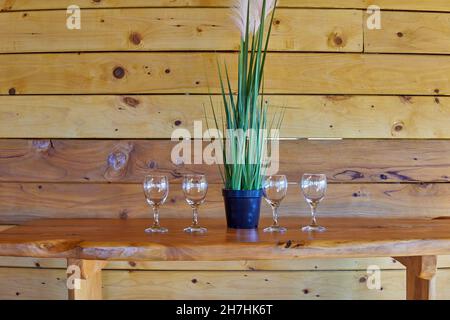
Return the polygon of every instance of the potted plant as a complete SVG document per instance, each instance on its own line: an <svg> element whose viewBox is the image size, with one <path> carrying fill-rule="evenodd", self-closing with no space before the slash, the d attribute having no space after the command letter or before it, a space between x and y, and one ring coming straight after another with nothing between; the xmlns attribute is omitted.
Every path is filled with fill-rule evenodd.
<svg viewBox="0 0 450 320"><path fill-rule="evenodd" d="M233 93L227 65L224 65L225 74L218 62L218 66L223 106L220 119L211 99L213 116L217 130L221 129L227 133L222 141L223 167L219 167L224 184L223 194L228 228L251 229L258 227L262 194L262 180L264 175L265 161L269 137L269 133L274 127L279 128L282 117L281 113L275 113L268 122L268 103L263 96L263 78L268 46L276 4L276 0L240 0L234 8L232 17L241 33L241 42L238 62L237 91Z"/></svg>

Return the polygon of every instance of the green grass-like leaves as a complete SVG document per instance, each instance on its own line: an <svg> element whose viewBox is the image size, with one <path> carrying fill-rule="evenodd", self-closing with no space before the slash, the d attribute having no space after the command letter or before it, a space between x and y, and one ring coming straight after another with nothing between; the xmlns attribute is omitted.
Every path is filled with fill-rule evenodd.
<svg viewBox="0 0 450 320"><path fill-rule="evenodd" d="M226 190L257 190L261 188L264 171L265 156L268 148L271 129L279 129L283 116L282 112L275 113L273 117L268 122L268 102L264 100L263 77L266 57L275 9L271 12L269 25L265 27L266 0L263 0L260 27L256 30L249 30L250 8L250 1L248 1L247 14L247 20L245 34L241 39L241 45L238 59L238 89L237 94L233 93L226 62L222 68L218 61L218 67L223 105L221 118L219 118L211 98L211 106L216 128L226 134L222 143L222 148L224 164L220 169Z"/></svg>

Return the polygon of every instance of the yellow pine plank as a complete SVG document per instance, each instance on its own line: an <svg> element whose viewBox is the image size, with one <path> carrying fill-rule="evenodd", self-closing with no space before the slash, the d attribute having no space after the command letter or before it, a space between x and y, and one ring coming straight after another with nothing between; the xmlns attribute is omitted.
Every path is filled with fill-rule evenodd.
<svg viewBox="0 0 450 320"><path fill-rule="evenodd" d="M82 16L82 26L80 30L68 30L65 21L66 11L11 12L0 15L0 52L50 52L73 51L110 51L207 50L235 50L239 48L240 42L239 33L229 14L229 10L224 8L212 9L208 8L196 9L177 8L179 9L130 9L86 10ZM311 10L279 9L275 17L270 45L270 50L283 51L337 51L362 52L362 12L357 10Z"/></svg>
<svg viewBox="0 0 450 320"><path fill-rule="evenodd" d="M127 219L151 217L151 210L145 201L141 184L100 184L4 183L0 183L0 220L2 224L20 223L26 221L44 218L114 218ZM329 184L326 197L319 207L319 216L385 217L400 218L432 218L449 216L450 185L441 183L433 184L372 184ZM310 211L301 194L297 182L291 181L287 196L282 202L280 210L281 221L284 216L297 217L299 226L308 222ZM172 186L167 202L161 209L161 221L165 218L183 218L188 226L190 220L191 212L182 193L180 184ZM202 206L200 216L212 218L224 217L223 199L221 193L222 185L210 184L206 203ZM263 202L262 215L269 218L272 210Z"/></svg>
<svg viewBox="0 0 450 320"><path fill-rule="evenodd" d="M237 55L232 53L217 54L213 53L129 53L35 54L0 55L0 94L37 94L142 93L199 93L220 92L220 85L218 80L217 61L227 61L233 87L236 88ZM418 55L400 55L396 54L384 55L350 53L346 54L336 53L272 53L268 55L265 76L265 93L286 93L305 94L309 93L336 94L440 94L445 95L450 94L450 56Z"/></svg>
<svg viewBox="0 0 450 320"><path fill-rule="evenodd" d="M67 300L66 271L61 269L40 269L42 270L23 268L0 268L0 299L15 300Z"/></svg>
<svg viewBox="0 0 450 320"><path fill-rule="evenodd" d="M324 271L320 272L300 271L295 272L289 271L222 272L218 271L132 271L107 271L103 272L103 294L105 299L203 299L207 298L212 299L405 299L405 272L401 270L383 270L381 274L381 283L383 290L369 290L365 282L368 275L365 271ZM0 299L67 299L65 270L51 269L32 270L21 268L0 268ZM437 271L437 299L446 299L450 298L450 292L447 285L450 275L450 270L442 269Z"/></svg>
<svg viewBox="0 0 450 320"><path fill-rule="evenodd" d="M357 8L364 9L373 4L377 5L384 9L419 10L444 11L450 11L450 3L446 0L368 0L279 0L279 7L299 7L322 8ZM104 0L100 1L84 0L78 0L76 3L82 8L103 8L126 7L219 7L227 7L233 4L234 0L152 0L150 4L148 0ZM64 9L73 4L73 0L48 0L44 1L28 0L0 0L0 10L6 11L13 10L61 9Z"/></svg>
<svg viewBox="0 0 450 320"><path fill-rule="evenodd" d="M446 54L450 53L450 15L445 13L403 12L382 12L382 28L379 30L368 30L365 23L365 52L371 52L412 53L431 53Z"/></svg>
<svg viewBox="0 0 450 320"><path fill-rule="evenodd" d="M153 272L137 271L133 272L109 271L104 271L104 298L110 299L259 299L405 299L405 271L397 270L381 271L381 290L368 289L366 282L367 275L366 271L353 271L291 272L198 272L194 271L176 272ZM437 299L448 299L450 292L448 285L450 270L442 269L437 272Z"/></svg>
<svg viewBox="0 0 450 320"><path fill-rule="evenodd" d="M211 127L214 123L208 95L106 96L96 96L0 96L0 138L24 138L28 137L43 138L170 138L175 129L188 129L193 136L194 121L202 122L203 130L207 129L204 114L203 104L207 107L207 117ZM286 107L286 112L281 132L281 137L374 138L450 138L450 130L447 120L450 116L450 97L360 96L282 96L267 96L267 100L275 107ZM215 96L213 100L217 108L221 107L221 96Z"/></svg>
<svg viewBox="0 0 450 320"><path fill-rule="evenodd" d="M266 260L244 261L141 261L110 261L104 269L115 270L186 270L208 271L212 270L219 271L262 271L279 270L303 271L314 270L318 271L331 270L365 270L372 265L377 265L381 269L405 269L402 264L391 258L361 258L357 259L316 259L294 260ZM39 258L11 257L0 257L0 267L46 268L56 268L65 269L67 266L67 259ZM439 256L438 261L438 268L446 268L450 267L450 256Z"/></svg>

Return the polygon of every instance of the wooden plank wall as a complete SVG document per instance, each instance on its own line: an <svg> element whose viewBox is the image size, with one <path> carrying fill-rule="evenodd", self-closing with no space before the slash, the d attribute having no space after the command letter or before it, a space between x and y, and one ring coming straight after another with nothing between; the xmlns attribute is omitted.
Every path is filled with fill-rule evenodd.
<svg viewBox="0 0 450 320"><path fill-rule="evenodd" d="M162 216L189 220L189 211L180 192L180 176L186 172L206 172L211 185L208 200L201 212L202 216L223 216L220 179L215 167L170 162L170 153L175 142L168 141L174 128L192 129L193 121L204 121L202 104L208 103L208 92L219 92L215 60L227 61L234 82L238 36L227 15L231 0L131 0L76 1L82 9L81 30L68 30L65 25L67 7L74 1L0 0L0 224L22 223L30 219L88 217L128 219L150 216L144 201L140 184L145 174L156 172L168 174L173 184L168 202L163 209ZM413 1L399 0L280 0L274 23L266 76L266 90L271 105L287 107L282 133L281 153L280 170L288 175L291 185L281 213L299 217L299 225L306 220L307 210L296 184L303 171L326 172L330 182L328 196L321 206L320 215L404 217L446 217L450 216L450 47L450 2L446 0ZM251 289L240 288L239 298L403 298L404 272L389 259L367 259L295 262L251 262L168 264L111 264L104 280L106 298L125 298L228 297L230 283L246 283ZM63 261L4 258L0 258L0 298L65 298ZM365 269L370 263L382 266L386 284L381 291L369 291L365 285ZM372 4L381 5L381 30L368 30L366 7ZM441 260L439 278L448 280L450 261L446 256ZM439 298L450 298L448 288L441 288ZM165 290L157 292L149 284L165 284ZM305 138L341 138L345 140L319 141Z"/></svg>

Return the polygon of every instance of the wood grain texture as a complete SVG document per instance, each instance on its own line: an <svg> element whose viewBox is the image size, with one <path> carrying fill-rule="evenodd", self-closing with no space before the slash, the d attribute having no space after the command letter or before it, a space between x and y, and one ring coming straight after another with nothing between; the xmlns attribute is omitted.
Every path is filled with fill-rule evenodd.
<svg viewBox="0 0 450 320"><path fill-rule="evenodd" d="M5 182L114 182L141 183L145 175L154 173L167 175L172 183L180 183L182 174L195 172L206 174L210 183L221 183L220 173L215 165L174 163L171 158L171 150L178 142L159 140L62 140L0 139L0 181ZM339 141L287 140L280 142L280 153L279 172L286 175L292 182L299 181L302 174L306 172L322 172L326 174L329 182L448 182L450 178L450 165L447 160L450 156L450 140L343 140Z"/></svg>
<svg viewBox="0 0 450 320"><path fill-rule="evenodd" d="M138 271L129 273L117 271L104 271L104 294L106 299L237 299L255 299L259 300L274 299L314 300L327 299L403 299L402 291L405 287L402 278L402 271L383 271L383 290L368 290L366 284L366 271L320 272L297 272L293 271L281 272L201 272L197 271L187 272L148 272ZM446 291L442 296L446 297Z"/></svg>
<svg viewBox="0 0 450 320"><path fill-rule="evenodd" d="M5 300L67 300L68 297L66 283L66 277L65 270L59 269L42 269L10 268L0 268L0 299Z"/></svg>
<svg viewBox="0 0 450 320"><path fill-rule="evenodd" d="M407 12L382 12L382 28L379 30L368 30L366 24L365 27L364 47L366 52L417 53L429 53L446 54L450 53L450 44L448 40L450 36L450 15L441 13Z"/></svg>
<svg viewBox="0 0 450 320"><path fill-rule="evenodd" d="M364 258L354 259L349 258L345 259L316 259L294 260L255 260L233 261L108 261L103 270L122 270L177 271L313 271L366 270L371 265L377 265L383 270L405 270L404 266L392 258ZM41 269L46 268L67 269L67 259L47 258L7 257L0 257L0 267L13 267ZM450 256L445 255L438 258L438 268L450 268Z"/></svg>
<svg viewBox="0 0 450 320"><path fill-rule="evenodd" d="M104 299L205 299L205 295L211 299L236 299L236 293L243 299L250 296L254 299L276 299L280 297L287 299L404 299L405 283L405 272L401 270L390 270L382 271L382 282L383 290L368 290L365 282L368 274L364 271L340 271L310 272L306 271L264 272L209 272L193 271L176 272L134 271L103 271ZM65 271L54 269L33 270L20 268L0 268L0 299L67 299L67 292L65 288ZM450 295L448 284L450 280L450 270L442 269L437 271L437 299L449 299ZM239 290L234 289L238 283Z"/></svg>
<svg viewBox="0 0 450 320"><path fill-rule="evenodd" d="M415 257L405 257L397 258L402 264L406 266L406 280L407 300L427 300L436 299L436 283L437 261L437 256L417 256Z"/></svg>
<svg viewBox="0 0 450 320"><path fill-rule="evenodd" d="M342 0L338 1L334 0L279 0L279 7L322 8L354 8L365 9L370 5L374 4L379 6L383 9L446 11L450 11L450 4L445 0L414 0L410 1L406 0ZM89 0L78 0L77 3L81 8L104 8L127 7L227 7L231 6L234 0L152 0L150 5L148 0L104 0L96 2ZM0 0L0 11L29 10L56 9L65 9L72 4L71 0L48 0L44 1L28 0Z"/></svg>
<svg viewBox="0 0 450 320"><path fill-rule="evenodd" d="M66 11L41 11L24 13L20 12L5 13L0 16L0 53L35 52L101 51L203 51L238 50L240 43L239 32L230 18L229 9L192 9L180 8L178 9L131 9L87 10L82 13L82 29L74 31L65 27ZM361 23L362 13L357 10L335 10L279 9L276 14L272 31L270 50L281 51L332 51L361 52L363 46L362 27Z"/></svg>
<svg viewBox="0 0 450 320"><path fill-rule="evenodd" d="M151 211L145 201L141 184L82 184L0 183L0 223L15 223L44 218L118 218L122 220L151 217ZM450 184L330 184L327 192L327 196L319 208L319 216L378 217L449 217ZM191 213L179 186L172 186L168 200L161 210L161 219L172 218L182 218L188 224ZM282 219L286 216L307 218L309 214L309 209L301 196L299 186L295 183L289 186L288 195L281 205L280 214ZM209 189L206 203L202 206L200 217L224 217L223 199L221 193L222 185L212 184ZM263 216L269 217L271 213L270 208L263 203L262 210Z"/></svg>
<svg viewBox="0 0 450 320"><path fill-rule="evenodd" d="M236 88L235 83L237 55L232 53L217 54L213 53L149 53L130 52L126 53L34 54L0 55L0 94L86 94L169 93L197 93L220 92L220 87L217 74L217 60L228 62L232 86ZM388 55L324 53L319 54L303 53L292 54L286 53L272 53L268 55L265 70L265 93L328 94L383 94L448 95L450 91L450 56L386 54Z"/></svg>
<svg viewBox="0 0 450 320"><path fill-rule="evenodd" d="M193 137L195 121L202 122L203 130L207 130L204 105L210 128L214 128L214 120L210 106L209 96L203 95L125 95L121 96L87 95L49 96L0 96L0 137L9 138L170 138L176 129L187 129ZM450 97L396 96L362 96L308 95L304 96L292 95L269 95L265 97L272 107L271 112L279 111L279 107L283 107L286 111L280 137L297 138L399 138L450 138L450 129L446 121L450 116ZM213 102L218 111L221 106L221 96L213 96Z"/></svg>
<svg viewBox="0 0 450 320"><path fill-rule="evenodd" d="M84 260L72 259L68 259L67 264L69 268L75 267L80 269L80 276L78 280L75 273L75 281L79 281L76 283L74 283L74 288L68 290L68 296L69 300L102 300L103 296L102 291L102 268L106 265L106 261ZM73 274L68 274L69 276Z"/></svg>
<svg viewBox="0 0 450 320"><path fill-rule="evenodd" d="M372 298L381 299L403 299L405 287L404 280L404 271L399 270L383 271L383 278L386 282L382 291L367 290L364 279L367 275L365 271L323 272L295 272L291 271L283 272L248 272L186 271L182 272L142 271L103 271L104 299L205 299L205 295L211 299L236 299L236 293L243 299L250 297L257 299L277 298L281 295L287 299L348 299L353 298L368 299ZM53 299L63 300L67 299L66 283L64 270L52 269L33 270L20 268L0 268L0 299ZM446 281L448 272L441 270L437 273L440 278L439 284ZM239 284L239 290L236 290L236 284ZM267 287L269 290L260 290ZM446 297L445 293L440 297ZM305 288L307 293L302 292ZM194 278L197 282L193 283Z"/></svg>
<svg viewBox="0 0 450 320"><path fill-rule="evenodd" d="M43 219L12 228L0 233L0 256L66 258L96 260L198 261L275 260L281 259L377 257L392 257L435 255L450 255L450 219L394 219L344 218L340 218L321 218L321 224L327 227L327 232L307 234L299 230L299 219L286 218L283 223L289 230L282 234L269 234L259 230L239 230L227 229L224 219L203 219L202 224L208 228L208 234L194 235L183 232L186 223L178 219L167 219L164 224L170 229L168 234L145 234L144 229L151 223L151 219L139 219L124 221L117 219L100 220L96 219ZM270 219L264 219L260 224L265 225L270 224Z"/></svg>

